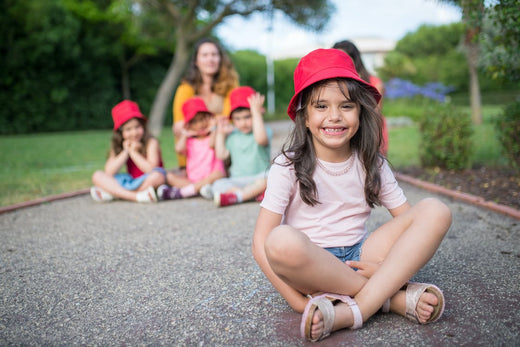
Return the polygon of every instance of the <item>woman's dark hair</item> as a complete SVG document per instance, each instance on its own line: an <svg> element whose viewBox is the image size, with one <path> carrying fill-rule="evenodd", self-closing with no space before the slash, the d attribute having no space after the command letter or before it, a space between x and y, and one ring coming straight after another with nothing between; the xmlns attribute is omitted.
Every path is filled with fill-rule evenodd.
<svg viewBox="0 0 520 347"><path fill-rule="evenodd" d="M219 95L224 96L232 89L238 86L238 74L234 68L230 58L222 48L216 41L209 38L203 38L196 43L194 47L194 51L190 61L188 69L184 80L194 87L196 93L198 93L203 81L200 71L196 65L197 57L199 49L204 43L211 43L217 47L220 57L220 64L218 72L213 78L212 91Z"/></svg>
<svg viewBox="0 0 520 347"><path fill-rule="evenodd" d="M123 139L121 127L114 132L111 141L111 146L112 150L116 155L120 153L123 149ZM146 146L149 139L153 137L149 132L147 128L147 125L145 120L141 118L135 118L140 122L144 130L143 136L140 141L142 145L141 149L139 151L142 155L146 157Z"/></svg>
<svg viewBox="0 0 520 347"><path fill-rule="evenodd" d="M370 75L364 65L362 60L361 55L357 47L350 41L346 40L335 43L332 48L339 49L345 52L350 56L354 63L356 70L361 78L368 83L370 83Z"/></svg>
<svg viewBox="0 0 520 347"><path fill-rule="evenodd" d="M381 185L380 169L384 159L379 152L381 146L383 119L378 110L376 101L371 93L360 83L352 79L340 78L334 78L318 82L308 87L301 92L301 108L296 111L295 126L289 137L288 142L283 145L281 153L288 159L288 165L294 165L296 178L299 185L301 199L307 204L313 206L318 203L317 189L313 177L316 165L316 155L312 139L312 135L306 126L307 112L307 106L316 101L319 95L321 88L330 83L336 83L347 99L358 104L360 109L359 122L359 129L350 142L353 155L358 155L363 165L366 177L364 191L367 204L371 207L382 204L379 196Z"/></svg>

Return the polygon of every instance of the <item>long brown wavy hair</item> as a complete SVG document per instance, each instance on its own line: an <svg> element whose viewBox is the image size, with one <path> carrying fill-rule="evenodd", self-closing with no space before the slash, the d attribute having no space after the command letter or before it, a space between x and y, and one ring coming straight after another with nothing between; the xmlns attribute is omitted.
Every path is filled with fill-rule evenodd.
<svg viewBox="0 0 520 347"><path fill-rule="evenodd" d="M200 87L202 86L202 77L196 63L198 52L201 45L205 43L209 43L213 44L217 47L220 57L220 65L218 73L213 77L212 91L217 94L225 97L228 92L239 85L239 80L238 75L229 57L219 44L215 41L209 38L205 38L198 41L195 45L194 50L184 81L193 86L197 95L200 91Z"/></svg>
<svg viewBox="0 0 520 347"><path fill-rule="evenodd" d="M372 208L376 205L382 205L379 196L381 185L380 168L385 160L379 151L382 139L383 118L377 108L377 104L372 94L360 83L354 80L345 78L334 78L318 82L308 87L301 92L301 108L296 111L295 126L281 152L288 159L288 165L294 165L296 178L300 188L300 197L306 204L313 206L319 203L316 185L313 178L316 165L316 154L312 139L312 135L306 126L307 112L307 106L315 103L323 86L331 82L336 83L347 100L357 103L360 108L359 122L360 122L358 131L350 141L350 146L354 155L358 155L363 165L366 179L364 189L366 202Z"/></svg>
<svg viewBox="0 0 520 347"><path fill-rule="evenodd" d="M111 143L111 149L116 155L123 151L123 139L121 127L113 132ZM143 136L140 141L142 145L141 149L139 151L142 155L146 157L146 150L148 141L153 137L149 132L147 126L147 122L143 119L139 118L135 118L140 122L143 127L144 131Z"/></svg>

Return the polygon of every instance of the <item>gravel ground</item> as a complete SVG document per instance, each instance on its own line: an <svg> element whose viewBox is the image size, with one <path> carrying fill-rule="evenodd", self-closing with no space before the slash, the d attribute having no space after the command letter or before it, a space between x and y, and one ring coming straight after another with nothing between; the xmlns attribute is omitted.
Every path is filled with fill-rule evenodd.
<svg viewBox="0 0 520 347"><path fill-rule="evenodd" d="M259 207L255 202L219 209L201 198L147 205L119 201L103 204L95 203L86 195L0 214L0 345L128 345L293 346L308 345L299 336L299 315L290 309L261 273L250 253L252 232ZM469 205L441 197L452 209L455 221L435 257L416 275L415 280L435 283L444 290L447 303L444 317L435 324L420 326L394 314L378 314L367 321L362 329L354 331L345 330L334 334L321 345L520 345L520 292L520 221ZM368 226L371 231L391 217L384 209L375 209ZM412 186L401 184L412 203L431 194ZM273 126L278 140L281 133Z"/></svg>

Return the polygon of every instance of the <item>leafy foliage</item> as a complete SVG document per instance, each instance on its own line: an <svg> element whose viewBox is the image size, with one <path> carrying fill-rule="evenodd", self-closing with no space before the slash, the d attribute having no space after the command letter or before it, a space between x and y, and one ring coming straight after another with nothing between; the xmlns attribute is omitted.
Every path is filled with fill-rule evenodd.
<svg viewBox="0 0 520 347"><path fill-rule="evenodd" d="M0 62L4 68L0 70L0 88L9 92L0 94L0 101L3 106L0 110L0 134L9 134L87 129L110 128L112 121L110 115L110 108L122 99L122 77L121 53L129 52L133 49L117 41L117 37L125 32L120 22L103 22L107 16L103 11L113 11L109 7L113 2L103 0L74 2L75 6L84 5L79 9L71 9L64 5L72 3L65 0L8 0L0 3L0 24L2 28L0 43ZM137 68L131 78L136 90L134 99L142 105L145 113L150 103L144 98L151 98L169 63L169 56L167 60L153 59L146 62L146 75L140 75Z"/></svg>
<svg viewBox="0 0 520 347"><path fill-rule="evenodd" d="M520 172L520 100L515 101L517 102L512 103L505 108L503 113L498 117L497 117L495 125L498 138L503 150L511 165Z"/></svg>
<svg viewBox="0 0 520 347"><path fill-rule="evenodd" d="M419 127L422 135L419 154L422 167L439 167L445 169L461 170L470 166L470 159L472 152L472 147L471 136L473 132L471 120L470 116L457 110L454 106L447 104L442 105L440 104L436 107L429 108L424 114L419 123Z"/></svg>
<svg viewBox="0 0 520 347"><path fill-rule="evenodd" d="M518 0L501 0L487 11L484 21L483 30L480 38L482 51L481 54L481 63L495 79L506 79L512 81L516 81L520 80L520 7Z"/></svg>
<svg viewBox="0 0 520 347"><path fill-rule="evenodd" d="M257 52L250 50L244 50L235 52L230 56L240 77L240 85L245 85L250 86L266 96L267 90L267 79L266 74L267 66L265 57Z"/></svg>

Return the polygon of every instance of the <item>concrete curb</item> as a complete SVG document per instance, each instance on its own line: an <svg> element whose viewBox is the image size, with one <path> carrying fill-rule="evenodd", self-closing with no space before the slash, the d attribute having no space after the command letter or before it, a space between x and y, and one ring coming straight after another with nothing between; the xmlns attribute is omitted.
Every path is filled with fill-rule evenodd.
<svg viewBox="0 0 520 347"><path fill-rule="evenodd" d="M514 218L520 220L520 210L507 206L488 201L481 197L466 193L449 189L432 183L423 181L419 179L401 173L395 172L395 177L399 180L429 191L451 197L455 199L497 212Z"/></svg>
<svg viewBox="0 0 520 347"><path fill-rule="evenodd" d="M0 207L0 215L4 213L13 211L19 209L39 205L44 203L48 203L54 201L73 197L90 193L90 188L86 188L80 190L54 195L33 200L10 205L4 207Z"/></svg>

